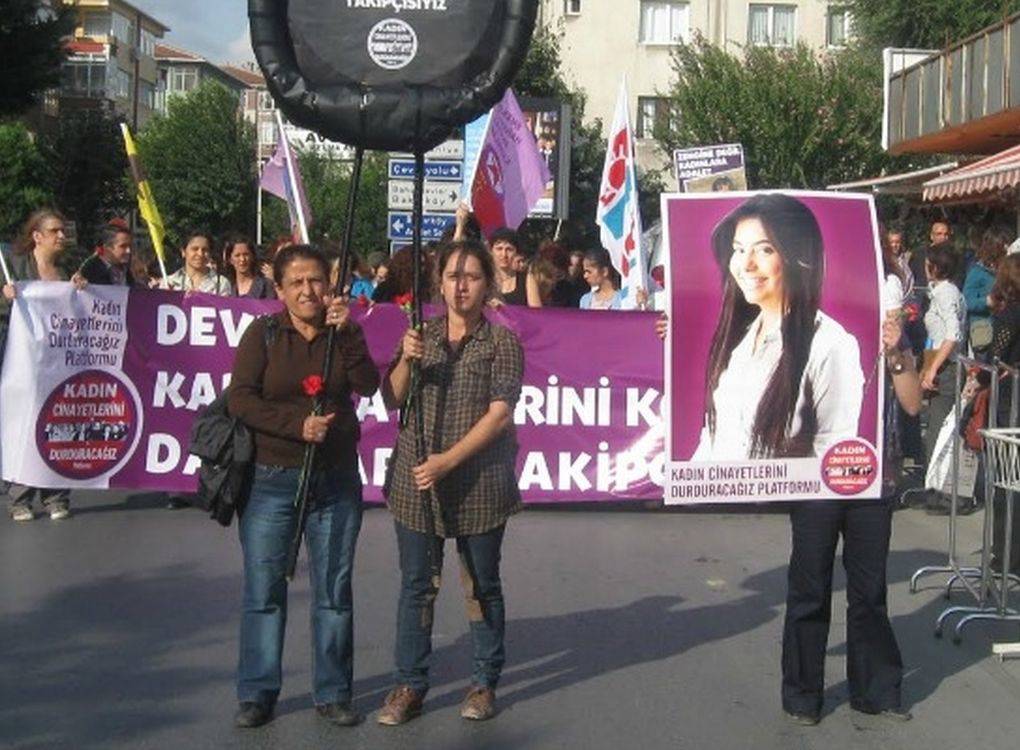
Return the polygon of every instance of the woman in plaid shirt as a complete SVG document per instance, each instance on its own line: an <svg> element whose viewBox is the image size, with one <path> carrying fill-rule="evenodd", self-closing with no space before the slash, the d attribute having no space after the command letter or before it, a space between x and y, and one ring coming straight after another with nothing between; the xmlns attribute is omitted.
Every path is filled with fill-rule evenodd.
<svg viewBox="0 0 1020 750"><path fill-rule="evenodd" d="M395 522L402 580L398 609L395 688L388 695L377 720L384 725L398 725L418 715L427 691L433 607L439 584L444 538L456 538L474 650L474 675L460 714L466 719L483 720L495 715L495 689L504 661L505 612L499 571L500 551L507 518L522 507L515 472L517 445L511 416L521 389L524 356L517 336L507 328L490 323L482 313L496 283L492 257L485 247L474 241L460 241L443 247L437 267L446 314L426 323L422 332L409 329L398 346L381 388L389 409L404 405L410 391L412 362L420 364L422 381L420 394L414 394L391 461L385 491ZM420 463L416 454L416 413L422 408L427 459Z"/></svg>

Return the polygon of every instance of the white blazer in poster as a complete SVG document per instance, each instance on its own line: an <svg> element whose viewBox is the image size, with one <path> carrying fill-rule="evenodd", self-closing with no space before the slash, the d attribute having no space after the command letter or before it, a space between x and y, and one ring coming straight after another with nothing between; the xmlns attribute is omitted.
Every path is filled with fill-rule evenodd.
<svg viewBox="0 0 1020 750"><path fill-rule="evenodd" d="M670 322L666 362L666 391L669 403L665 499L668 504L809 500L827 498L875 498L881 495L883 368L878 368L880 351L880 252L874 208L870 196L788 191L669 195L662 198Z"/></svg>

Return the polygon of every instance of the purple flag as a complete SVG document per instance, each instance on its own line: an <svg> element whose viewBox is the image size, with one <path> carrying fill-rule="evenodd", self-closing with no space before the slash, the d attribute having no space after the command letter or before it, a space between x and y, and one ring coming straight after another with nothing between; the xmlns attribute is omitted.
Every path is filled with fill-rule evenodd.
<svg viewBox="0 0 1020 750"><path fill-rule="evenodd" d="M503 98L492 110L472 186L472 208L484 233L488 235L502 227L517 228L527 217L529 212L543 195L550 178L548 168L538 148L534 134L529 127L512 90L508 89Z"/></svg>
<svg viewBox="0 0 1020 750"><path fill-rule="evenodd" d="M308 229L312 223L312 219L297 161L284 132L282 119L278 118L278 143L271 158L264 166L260 181L260 188L286 201L289 209L292 231L295 241L307 244L309 240Z"/></svg>

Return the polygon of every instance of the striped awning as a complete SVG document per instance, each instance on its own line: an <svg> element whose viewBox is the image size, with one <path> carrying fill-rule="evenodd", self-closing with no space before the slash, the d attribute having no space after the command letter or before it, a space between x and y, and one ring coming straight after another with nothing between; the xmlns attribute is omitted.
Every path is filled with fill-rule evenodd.
<svg viewBox="0 0 1020 750"><path fill-rule="evenodd" d="M1020 185L1020 144L996 154L930 180L924 184L923 201L934 202L980 196Z"/></svg>

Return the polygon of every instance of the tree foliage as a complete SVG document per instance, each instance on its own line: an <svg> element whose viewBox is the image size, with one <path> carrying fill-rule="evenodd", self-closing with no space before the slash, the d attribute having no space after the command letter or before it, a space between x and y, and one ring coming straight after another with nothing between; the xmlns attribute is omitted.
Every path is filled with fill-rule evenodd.
<svg viewBox="0 0 1020 750"><path fill-rule="evenodd" d="M12 240L27 215L37 208L51 203L53 196L48 188L46 160L26 128L21 123L0 124L0 240Z"/></svg>
<svg viewBox="0 0 1020 750"><path fill-rule="evenodd" d="M167 116L155 116L138 137L139 151L171 243L180 243L187 231L204 230L218 237L230 232L253 232L256 198L255 134L253 126L241 117L236 95L218 83L207 81L189 94L169 98Z"/></svg>
<svg viewBox="0 0 1020 750"><path fill-rule="evenodd" d="M882 69L877 57L855 49L820 58L804 44L787 51L748 46L741 59L714 45L698 38L691 44L678 47L673 56L674 81L669 92L677 117L657 129L656 138L668 154L674 149L715 143L738 142L744 144L749 188L823 188L827 185L878 174L892 161L881 149L882 97Z"/></svg>
<svg viewBox="0 0 1020 750"><path fill-rule="evenodd" d="M44 91L58 86L60 82L61 66L65 56L62 39L73 30L74 9L59 2L53 4L51 10L38 0L5 0L0 16L0 114L5 117L19 114L36 104Z"/></svg>
<svg viewBox="0 0 1020 750"><path fill-rule="evenodd" d="M597 118L589 122L584 121L587 98L584 91L572 85L563 78L560 48L562 32L540 25L536 30L525 61L513 84L513 89L518 95L539 98L555 98L570 105L572 117L570 184L567 233L573 242L583 246L598 245L598 231L595 221L596 205L600 188L606 149L606 139L602 131L602 122ZM639 174L639 190L643 217L648 223L658 216L658 202L662 187L660 174L650 172ZM531 227L537 222L528 222L525 228L533 241L544 235L552 235L552 228L547 224Z"/></svg>
<svg viewBox="0 0 1020 750"><path fill-rule="evenodd" d="M844 4L852 14L854 34L863 45L873 48L896 47L931 49L941 49L950 43L958 41L1002 20L1006 16L1020 10L1020 0L847 0Z"/></svg>
<svg viewBox="0 0 1020 750"><path fill-rule="evenodd" d="M327 251L338 251L343 238L347 201L351 183L352 165L348 162L332 161L311 151L298 150L298 162L313 219L309 232L312 242L321 243ZM353 249L362 257L376 250L387 251L388 154L379 152L366 153L359 186L354 220ZM283 201L264 192L263 197L263 218L264 236L269 240L290 234L289 214Z"/></svg>
<svg viewBox="0 0 1020 750"><path fill-rule="evenodd" d="M125 178L128 167L118 123L111 115L101 110L82 110L62 114L55 129L44 136L41 142L49 167L49 178L55 202L76 223L80 249L87 253L97 241L99 227L114 216L122 216L131 206Z"/></svg>

